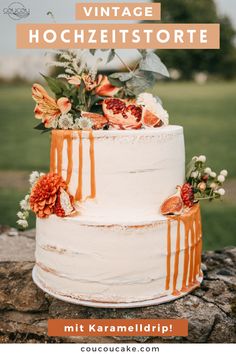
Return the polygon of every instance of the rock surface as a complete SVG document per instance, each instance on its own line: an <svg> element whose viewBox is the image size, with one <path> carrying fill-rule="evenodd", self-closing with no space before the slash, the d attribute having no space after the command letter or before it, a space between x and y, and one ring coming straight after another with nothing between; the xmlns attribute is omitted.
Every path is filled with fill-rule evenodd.
<svg viewBox="0 0 236 354"><path fill-rule="evenodd" d="M202 268L204 272L204 280L200 288L188 295L176 301L160 305L134 309L99 309L69 304L53 298L36 287L32 281L31 274L33 265L34 239L34 230L24 233L18 233L13 229L1 227L0 232L0 343L18 342L22 343L55 342L102 343L225 343L236 343L236 337L235 331L236 325L236 248L229 248L219 251L209 251L204 253L202 259L203 263ZM48 318L72 318L76 319L93 318L187 318L189 322L189 337L63 337L47 337L47 322Z"/></svg>

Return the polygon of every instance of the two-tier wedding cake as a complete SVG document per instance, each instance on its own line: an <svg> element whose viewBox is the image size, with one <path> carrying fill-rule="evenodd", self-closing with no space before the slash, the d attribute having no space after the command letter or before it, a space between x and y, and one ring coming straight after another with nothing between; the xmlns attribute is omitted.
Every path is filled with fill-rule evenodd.
<svg viewBox="0 0 236 354"><path fill-rule="evenodd" d="M22 210L18 213L20 226L27 226L28 210L32 210L37 215L36 234L36 262L33 272L33 279L38 286L50 294L60 299L78 304L101 307L133 307L157 304L183 296L199 285L202 279L201 264L202 236L199 199L216 199L225 193L222 187L227 171L223 169L219 176L205 165L205 155L195 156L185 172L185 153L183 127L169 124L169 117L158 97L140 91L154 83L157 72L167 76L167 69L154 52L139 51L142 56L138 69L124 73L114 73L108 77L97 73L97 65L89 69L76 51L60 52L58 65L66 70L56 78L44 77L55 95L53 99L41 85L33 84L32 95L36 102L35 117L42 122L35 128L51 132L50 173L33 172L30 177L31 187L29 193L21 203Z"/></svg>

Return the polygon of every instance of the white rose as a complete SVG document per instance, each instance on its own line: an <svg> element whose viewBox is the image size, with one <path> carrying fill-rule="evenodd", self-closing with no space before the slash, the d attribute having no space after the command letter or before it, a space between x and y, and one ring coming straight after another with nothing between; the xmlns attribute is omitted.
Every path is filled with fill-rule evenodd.
<svg viewBox="0 0 236 354"><path fill-rule="evenodd" d="M228 171L226 170L222 170L220 173L220 175L224 175L222 176L227 177L228 173Z"/></svg>
<svg viewBox="0 0 236 354"><path fill-rule="evenodd" d="M210 174L211 177L214 178L216 177L216 173L212 171Z"/></svg>
<svg viewBox="0 0 236 354"><path fill-rule="evenodd" d="M206 162L206 156L205 155L201 155L198 157L198 161L204 163Z"/></svg>
<svg viewBox="0 0 236 354"><path fill-rule="evenodd" d="M210 175L211 171L212 173L211 168L207 167L208 168L205 168L204 172L209 175Z"/></svg>
<svg viewBox="0 0 236 354"><path fill-rule="evenodd" d="M221 188L215 192L221 196L224 196L225 194L225 189Z"/></svg>
<svg viewBox="0 0 236 354"><path fill-rule="evenodd" d="M225 181L225 177L224 176L220 174L217 178L217 180L221 183L223 183Z"/></svg>
<svg viewBox="0 0 236 354"><path fill-rule="evenodd" d="M25 220L19 219L21 220L17 220L17 224L20 226L24 228L27 228L28 226L28 222Z"/></svg>

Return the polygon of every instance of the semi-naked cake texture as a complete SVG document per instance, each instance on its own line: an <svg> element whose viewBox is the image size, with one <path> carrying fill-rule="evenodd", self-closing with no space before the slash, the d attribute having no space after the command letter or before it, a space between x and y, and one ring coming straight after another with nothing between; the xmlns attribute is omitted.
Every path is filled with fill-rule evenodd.
<svg viewBox="0 0 236 354"><path fill-rule="evenodd" d="M185 156L183 132L182 127L169 125L158 129L80 131L52 130L50 165L51 172L59 173L68 184L70 193L74 196L77 202L77 211L75 215L63 218L52 215L45 219L37 219L36 265L34 269L34 280L43 289L59 298L76 303L101 307L130 307L161 303L183 295L199 285L202 278L200 267L201 261L201 225L199 204L179 216L162 216L159 210L163 200L175 192L176 185L183 185L185 174Z"/></svg>

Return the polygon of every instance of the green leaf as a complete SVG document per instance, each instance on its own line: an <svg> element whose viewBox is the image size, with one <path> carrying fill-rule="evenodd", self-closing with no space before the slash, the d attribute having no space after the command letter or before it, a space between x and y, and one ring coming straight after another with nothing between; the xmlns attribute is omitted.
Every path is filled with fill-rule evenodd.
<svg viewBox="0 0 236 354"><path fill-rule="evenodd" d="M121 81L118 79L112 78L109 74L108 78L109 82L114 86L119 87L123 87L125 83Z"/></svg>
<svg viewBox="0 0 236 354"><path fill-rule="evenodd" d="M109 74L109 78L113 79L117 79L121 81L122 82L124 82L130 80L134 75L134 73L132 72L121 72L117 73L114 73L110 75Z"/></svg>
<svg viewBox="0 0 236 354"><path fill-rule="evenodd" d="M53 92L57 95L61 94L62 92L61 83L60 85L60 80L55 78L49 77L42 74L42 75L46 81L48 85L52 92Z"/></svg>
<svg viewBox="0 0 236 354"><path fill-rule="evenodd" d="M139 94L143 92L152 86L153 86L156 80L154 75L150 72L146 72L137 70L138 71L135 71L134 75L131 79L126 82L126 86L129 91L133 92L133 95L137 96Z"/></svg>
<svg viewBox="0 0 236 354"><path fill-rule="evenodd" d="M40 122L42 123L39 123L36 127L35 125L34 129L39 130L45 130L46 129L44 125L44 123Z"/></svg>
<svg viewBox="0 0 236 354"><path fill-rule="evenodd" d="M114 59L115 55L115 49L111 49L108 55L106 63L108 63L112 61Z"/></svg>
<svg viewBox="0 0 236 354"><path fill-rule="evenodd" d="M96 49L89 49L89 52L94 56L96 52Z"/></svg>
<svg viewBox="0 0 236 354"><path fill-rule="evenodd" d="M158 56L154 53L153 52L149 52L143 60L142 58L139 64L139 69L143 71L148 71L156 73L163 75L161 76L169 77L169 73L166 67L162 62Z"/></svg>
<svg viewBox="0 0 236 354"><path fill-rule="evenodd" d="M48 132L52 130L52 128L44 128L46 129L42 131L41 134L47 133Z"/></svg>

